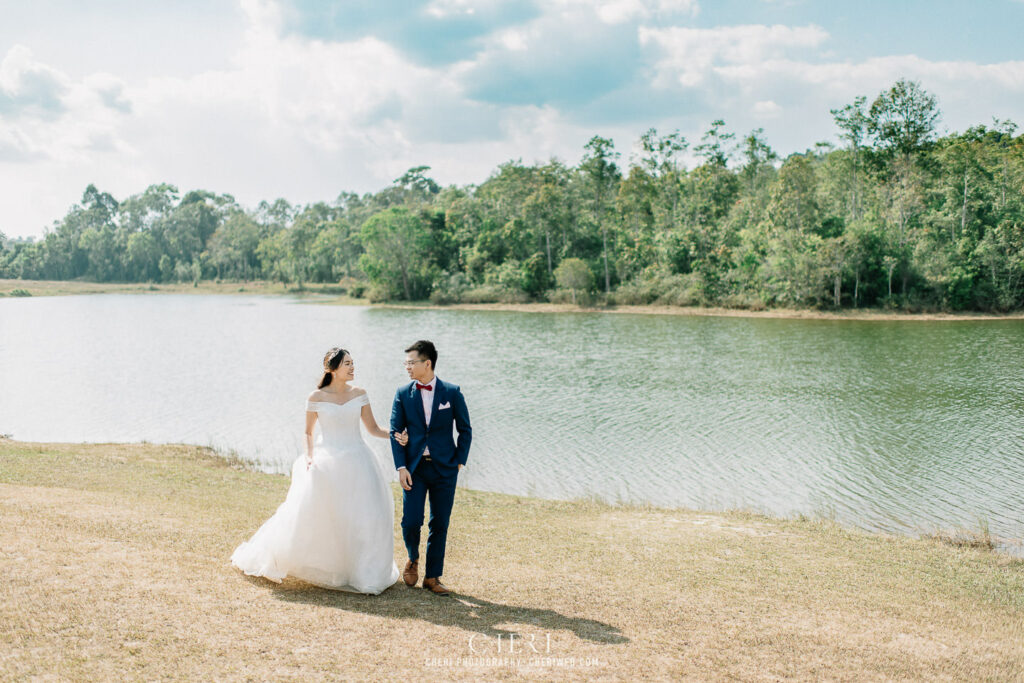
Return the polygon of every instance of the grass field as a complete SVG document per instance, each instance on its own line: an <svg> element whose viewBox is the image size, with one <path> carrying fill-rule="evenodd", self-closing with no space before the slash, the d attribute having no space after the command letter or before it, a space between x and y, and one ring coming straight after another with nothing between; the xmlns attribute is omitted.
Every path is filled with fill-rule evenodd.
<svg viewBox="0 0 1024 683"><path fill-rule="evenodd" d="M243 575L228 564L230 555L282 502L289 482L193 446L40 444L0 440L0 679L375 680L519 679L578 680L665 680L669 679L1020 680L1024 667L1024 561L990 551L952 547L933 540L883 536L845 529L824 520L780 520L744 513L709 513L542 500L460 489L456 497L444 580L457 595L446 599L400 583L375 597L323 590L289 579L280 585ZM396 529L396 561L403 562L403 548Z"/></svg>

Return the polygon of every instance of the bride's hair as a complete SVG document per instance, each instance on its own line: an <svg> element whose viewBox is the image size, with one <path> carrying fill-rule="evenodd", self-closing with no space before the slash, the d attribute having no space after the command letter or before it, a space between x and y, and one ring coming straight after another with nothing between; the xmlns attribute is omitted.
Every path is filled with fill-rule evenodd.
<svg viewBox="0 0 1024 683"><path fill-rule="evenodd" d="M324 368L323 375L318 385L318 389L322 389L330 384L332 380L332 376L331 372L336 371L344 357L349 353L346 350L338 347L333 347L325 354L323 362Z"/></svg>

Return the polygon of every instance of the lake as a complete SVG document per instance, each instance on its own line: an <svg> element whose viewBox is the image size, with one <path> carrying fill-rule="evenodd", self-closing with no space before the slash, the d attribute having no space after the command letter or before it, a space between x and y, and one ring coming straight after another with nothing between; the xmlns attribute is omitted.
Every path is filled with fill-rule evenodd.
<svg viewBox="0 0 1024 683"><path fill-rule="evenodd" d="M418 338L432 339L439 348L438 376L462 385L474 426L472 453L459 483L470 488L554 498L585 498L707 509L743 508L777 515L819 514L866 529L909 534L986 524L1007 551L1024 554L1024 321L849 321L608 314L395 309L325 305L283 298L236 295L102 295L0 299L0 431L21 440L84 442L187 442L235 451L270 471L284 471L302 451L304 400L319 378L323 353L336 344L353 352L357 384L368 388L377 422L386 423L395 388L406 381L403 348ZM385 441L367 438L379 458L390 458Z"/></svg>

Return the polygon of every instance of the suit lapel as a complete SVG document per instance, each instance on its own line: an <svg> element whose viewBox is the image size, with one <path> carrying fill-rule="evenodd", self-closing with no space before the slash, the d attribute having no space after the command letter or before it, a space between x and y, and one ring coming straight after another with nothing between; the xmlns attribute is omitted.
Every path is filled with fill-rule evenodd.
<svg viewBox="0 0 1024 683"><path fill-rule="evenodd" d="M426 427L426 419L421 396L420 397L420 392L416 387L416 382L412 382L410 389L410 400L414 403L415 407L414 409L420 418L422 424Z"/></svg>
<svg viewBox="0 0 1024 683"><path fill-rule="evenodd" d="M431 422L436 418L441 400L441 395L443 391L443 386L441 380L438 378L435 384L433 392L434 394L432 402Z"/></svg>

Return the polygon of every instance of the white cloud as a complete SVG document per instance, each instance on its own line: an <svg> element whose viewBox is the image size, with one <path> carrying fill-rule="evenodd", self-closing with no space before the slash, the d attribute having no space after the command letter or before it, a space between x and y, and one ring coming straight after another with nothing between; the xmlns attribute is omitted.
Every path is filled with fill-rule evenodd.
<svg viewBox="0 0 1024 683"><path fill-rule="evenodd" d="M826 55L828 35L821 27L736 26L713 29L665 28L639 28L640 41L651 53L650 85L658 90L702 96L704 109L724 118L733 130L744 131L764 125L767 119L766 135L773 146L787 153L807 148L816 141L834 139L835 129L829 110L851 102L858 94L872 98L902 77L918 81L938 98L944 128L957 131L996 118L1016 118L1024 108L1024 60L985 64L963 61L933 61L913 55L880 56L859 61L839 61ZM801 115L781 117L782 110Z"/></svg>
<svg viewBox="0 0 1024 683"><path fill-rule="evenodd" d="M491 10L501 3L501 0L434 0L426 7L425 12L430 16L441 19L453 16L473 16L480 10Z"/></svg>
<svg viewBox="0 0 1024 683"><path fill-rule="evenodd" d="M717 74L731 81L747 84L774 83L780 80L795 80L809 85L846 88L850 85L873 87L881 80L893 80L901 76L933 83L944 82L975 83L974 89L980 86L1024 91L1024 61L1015 61L984 65L971 62L951 62L931 61L910 55L873 58L858 63L844 62L814 63L783 59L772 59L735 65L725 65L714 68Z"/></svg>
<svg viewBox="0 0 1024 683"><path fill-rule="evenodd" d="M538 151L539 160L579 147L583 133L567 135L574 127L555 109L531 106L501 107L468 100L460 83L461 68L425 67L412 62L396 48L371 36L344 43L303 39L283 33L277 5L263 0L242 0L249 21L243 42L227 67L186 76L156 77L127 84L108 74L92 74L75 82L58 70L35 62L24 48L13 50L0 69L0 94L23 95L24 74L43 73L56 84L54 105L65 113L49 118L27 109L25 121L0 118L0 184L24 189L5 198L0 227L7 235L39 234L44 226L63 215L90 182L122 199L158 182L230 193L247 205L281 196L297 202L331 200L342 190L370 191L384 187L413 165L428 164L441 183L482 181L500 162Z"/></svg>
<svg viewBox="0 0 1024 683"><path fill-rule="evenodd" d="M764 118L772 118L777 116L782 112L782 108L776 103L770 100L760 100L755 102L752 108L752 113L756 116Z"/></svg>
<svg viewBox="0 0 1024 683"><path fill-rule="evenodd" d="M766 139L783 154L835 135L829 111L861 94L871 97L902 76L915 79L939 97L946 125L955 130L1024 112L1024 61L982 64L890 55L852 62L828 57L829 34L819 26L730 26L702 29L679 26L700 10L694 0L549 0L540 15L496 28L475 54L449 67L418 64L398 46L369 35L345 42L304 39L282 30L282 11L272 0L239 0L246 21L223 36L234 48L199 71L150 69L145 73L82 73L66 62L44 60L18 44L0 58L0 185L9 189L0 208L0 230L9 235L39 234L47 223L62 216L90 182L122 199L157 181L230 193L247 205L281 196L297 203L332 199L340 190L368 191L382 188L411 166L427 164L440 183L479 183L504 160L545 161L553 155L575 164L587 139L597 133L613 138L623 152L648 126L680 131L694 141L712 119L723 118L736 133L764 126ZM499 0L435 0L430 10L447 17L492 12Z"/></svg>
<svg viewBox="0 0 1024 683"><path fill-rule="evenodd" d="M124 84L114 76L107 74L95 74L76 82L60 71L35 60L30 50L23 45L14 45L0 63L0 153L6 160L51 160L59 162L80 161L89 157L97 150L114 150L125 151L129 148L118 136L117 127L131 106L124 92Z"/></svg>
<svg viewBox="0 0 1024 683"><path fill-rule="evenodd" d="M567 16L576 10L581 9L594 14L605 24L615 25L637 20L645 20L653 17L666 18L691 17L699 14L699 4L697 0L602 0L595 2L591 0L549 0L549 13L553 10Z"/></svg>
<svg viewBox="0 0 1024 683"><path fill-rule="evenodd" d="M709 75L712 68L720 64L735 65L752 65L767 59L780 57L793 48L815 48L827 40L828 34L822 28L812 25L801 27L750 25L743 25L706 29L679 27L662 28L640 27L638 33L640 45L652 49L656 55L654 63L655 76L654 84L661 87L670 87L674 82L686 87L700 86Z"/></svg>
<svg viewBox="0 0 1024 683"><path fill-rule="evenodd" d="M645 3L641 0L612 0L614 1L600 3L596 10L598 17L604 22L610 24L616 24L623 23L639 16L643 16L647 10Z"/></svg>
<svg viewBox="0 0 1024 683"><path fill-rule="evenodd" d="M0 63L0 113L7 118L20 118L25 115L47 118L58 116L65 108L62 99L68 87L68 79L55 69L34 60L31 51L23 45L14 45Z"/></svg>
<svg viewBox="0 0 1024 683"><path fill-rule="evenodd" d="M282 36L276 29L277 16L260 3L252 3L252 25L243 50L235 56L232 70L205 73L189 78L155 79L133 92L138 111L136 137L145 138L147 128L169 132L163 144L150 140L144 160L152 169L154 179L165 173L178 182L234 192L248 201L279 194L304 201L331 198L343 189L379 187L393 179L391 161L421 163L419 151L437 117L462 99L457 85L447 73L411 63L393 47L370 36L350 43L332 43ZM201 166L181 155L177 145L190 138L202 140L214 154Z"/></svg>
<svg viewBox="0 0 1024 683"><path fill-rule="evenodd" d="M993 118L1019 118L1019 112L1024 110L1024 61L985 64L932 61L911 55L874 58L858 62L836 62L814 63L782 59L739 65L726 65L714 68L714 73L722 89L732 93L735 98L750 101L784 98L788 110L815 112L818 116L806 116L803 125L785 127L783 143L809 145L811 140L796 142L801 136L815 135L814 139L833 138L835 131L828 110L844 105L862 94L872 98L901 78L917 81L928 91L936 95L942 115L941 127L949 131L961 130L980 123L990 123Z"/></svg>
<svg viewBox="0 0 1024 683"><path fill-rule="evenodd" d="M516 27L500 31L495 37L497 42L502 48L511 52L522 52L528 49L529 37L527 32L520 28Z"/></svg>

